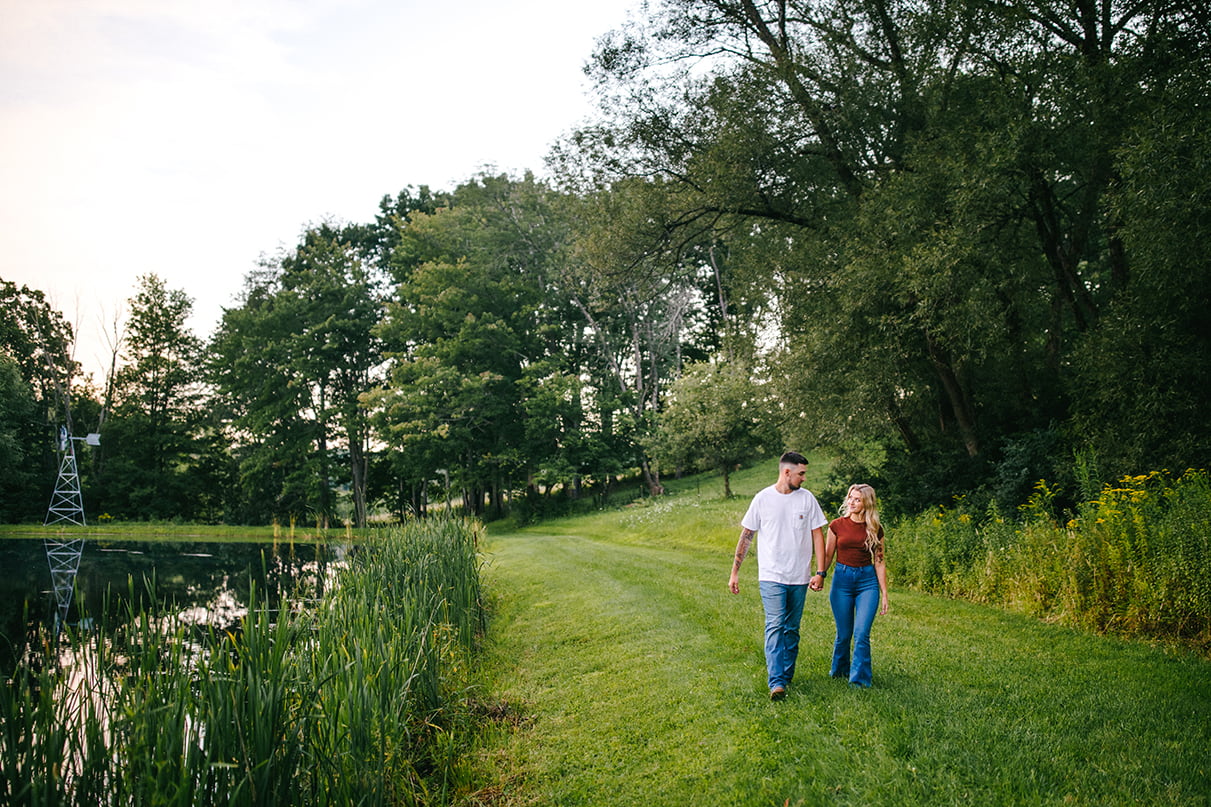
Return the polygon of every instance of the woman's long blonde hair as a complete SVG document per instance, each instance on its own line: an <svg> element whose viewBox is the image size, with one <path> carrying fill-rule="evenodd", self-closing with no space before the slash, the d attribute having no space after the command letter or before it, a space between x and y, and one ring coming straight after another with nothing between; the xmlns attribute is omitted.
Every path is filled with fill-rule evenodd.
<svg viewBox="0 0 1211 807"><path fill-rule="evenodd" d="M844 516L849 516L848 497L857 490L862 500L866 534L865 547L871 554L872 560L881 557L883 553L883 543L876 491L869 484L852 484L847 491L846 503L842 508Z"/></svg>

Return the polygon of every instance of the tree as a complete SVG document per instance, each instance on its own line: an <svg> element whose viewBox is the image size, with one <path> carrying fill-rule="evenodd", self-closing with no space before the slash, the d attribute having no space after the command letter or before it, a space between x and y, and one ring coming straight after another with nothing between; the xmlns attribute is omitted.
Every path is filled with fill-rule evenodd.
<svg viewBox="0 0 1211 807"><path fill-rule="evenodd" d="M112 514L138 518L199 518L208 512L207 495L215 486L197 473L205 419L204 394L200 369L201 342L186 326L193 302L183 290L170 289L161 277L150 273L139 278L134 296L128 301L129 319L120 365L112 382L113 393L112 414L108 419L102 441L98 491L102 507Z"/></svg>
<svg viewBox="0 0 1211 807"><path fill-rule="evenodd" d="M210 377L223 398L239 442L237 450L243 479L259 503L271 502L272 516L298 517L311 512L325 522L335 514L333 455L338 451L345 456L352 501L352 522L363 527L368 519L369 420L360 399L371 387L381 360L380 345L373 332L381 313L381 294L371 269L363 260L366 238L363 228L323 225L306 230L299 245L247 278L242 306L227 311L213 341Z"/></svg>
<svg viewBox="0 0 1211 807"><path fill-rule="evenodd" d="M278 289L276 264L269 264L247 275L239 306L225 310L219 326L211 340L208 351L207 376L215 390L217 407L230 435L231 452L238 467L239 495L230 505L230 518L243 523L265 523L275 518L299 519L319 509L317 441L313 419L309 417L310 387L293 381L286 342L289 329L298 327L280 314L275 304Z"/></svg>
<svg viewBox="0 0 1211 807"><path fill-rule="evenodd" d="M679 375L685 360L702 360L719 350L733 348L742 329L728 321L728 291L720 269L719 241L709 229L673 238L667 184L637 179L618 181L608 189L590 193L577 202L579 222L570 252L556 279L559 289L581 314L593 349L592 360L586 367L595 389L603 423L612 431L618 415L620 433L637 454L636 461L652 496L662 492L659 476L645 452L667 385Z"/></svg>
<svg viewBox="0 0 1211 807"><path fill-rule="evenodd" d="M606 174L656 173L681 186L681 222L692 227L703 221L754 245L745 251L765 259L764 273L749 276L775 294L782 345L796 346L816 337L815 330L841 301L837 296L858 252L871 253L869 237L849 237L864 215L880 225L883 198L869 199L886 184L918 169L914 150L949 97L960 68L970 64L977 11L957 5L893 14L884 3L777 3L690 1L666 3L647 31L606 41L598 53L595 70L602 87L627 99L610 130L584 133L581 143L597 159L601 143L620 142L627 162L605 160ZM882 363L887 370L916 367L925 374L909 386L914 397L934 412L944 409L965 452L974 458L982 451L978 406L964 369L971 363L936 320L939 315L957 322L973 305L957 286L949 296L927 298L910 287L893 290L901 328L911 332L889 344L911 355ZM845 350L835 341L830 352L786 357L802 370L787 377L815 382ZM887 265L879 280L906 286L896 267L917 233L909 232L869 266ZM920 211L925 232L948 202L935 194ZM894 416L906 427L909 420L882 402L874 409L884 429ZM891 312L877 300L874 308L859 313L868 322ZM835 433L847 428L841 420L823 425ZM982 259L959 263L979 272ZM923 265L919 278L933 275L933 266ZM698 74L676 67L695 63ZM786 399L799 397L792 384Z"/></svg>
<svg viewBox="0 0 1211 807"><path fill-rule="evenodd" d="M72 428L70 390L79 366L72 357L74 335L71 326L59 311L52 308L41 291L18 286L0 278L0 363L4 377L0 384L0 433L7 459L3 463L6 469L0 511L0 519L22 520L42 517L50 497L58 465L53 452L59 424Z"/></svg>
<svg viewBox="0 0 1211 807"><path fill-rule="evenodd" d="M740 463L777 450L778 433L771 427L767 405L767 387L754 379L746 365L737 361L720 364L701 363L690 366L672 385L667 406L660 414L652 451L665 467L718 470L723 476L725 497L731 498L730 475Z"/></svg>
<svg viewBox="0 0 1211 807"><path fill-rule="evenodd" d="M390 381L371 398L380 432L397 457L396 470L421 486L445 471L462 490L465 506L473 513L482 513L487 495L496 516L503 512L505 492L522 485L541 460L524 441L524 388L539 374L558 373L561 333L558 324L564 312L549 283L550 267L564 225L553 208L549 193L530 176L518 181L503 177L481 177L457 188L449 206L430 215L415 211L401 233L390 263L398 285L379 332L393 361Z"/></svg>
<svg viewBox="0 0 1211 807"><path fill-rule="evenodd" d="M1131 205L1110 206L1133 127L1167 111L1160 101L1179 80L1204 88L1208 40L1205 5L979 1L944 4L876 0L669 0L640 25L603 39L592 65L607 123L577 132L560 155L565 169L612 188L635 176L669 185L670 221L686 233L710 229L732 235L733 252L762 255L778 321L766 325L778 348L785 425L809 443L876 444L903 461L894 476L914 480L936 475L924 499L941 501L995 473L1019 441L1069 421L1073 399L1068 377L1077 344L1096 345L1104 314L1129 307L1136 268L1125 235L1133 230ZM846 367L846 383L836 384L836 367ZM667 264L648 267L671 277Z"/></svg>
<svg viewBox="0 0 1211 807"><path fill-rule="evenodd" d="M1211 274L1207 270L1206 245L1211 238L1211 115L1205 102L1207 73L1211 60L1204 49L1202 75L1181 75L1169 82L1154 114L1137 122L1129 133L1130 143L1117 167L1122 178L1111 199L1110 215L1122 223L1121 236L1132 271L1124 289L1104 309L1099 327L1083 335L1075 345L1070 385L1074 404L1073 426L1082 446L1091 449L1106 480L1152 468L1199 468L1211 465L1211 428L1205 415L1211 405L1211 332L1205 314L1211 304ZM1196 59L1198 54L1177 52L1174 59Z"/></svg>
<svg viewBox="0 0 1211 807"><path fill-rule="evenodd" d="M16 521L30 513L30 504L27 500L33 490L30 462L33 446L29 445L30 424L34 421L35 405L29 386L22 377L16 362L6 354L0 352L0 490L4 491L0 499L0 522Z"/></svg>
<svg viewBox="0 0 1211 807"><path fill-rule="evenodd" d="M296 336L292 357L303 381L310 381L315 387L314 409L320 422L321 455L327 455L327 433L330 428L340 429L347 454L355 526L367 524L368 418L359 398L372 387L373 375L381 360L381 345L372 331L380 318L382 303L378 285L345 232L326 226L309 230L297 251L283 260L281 280L283 299L295 320L305 325Z"/></svg>
<svg viewBox="0 0 1211 807"><path fill-rule="evenodd" d="M63 398L79 368L72 357L74 342L73 329L61 313L50 306L43 292L23 286L19 288L13 283L0 279L0 348L16 362L24 379L32 386L35 399L62 412L64 402ZM52 415L51 423L62 415Z"/></svg>

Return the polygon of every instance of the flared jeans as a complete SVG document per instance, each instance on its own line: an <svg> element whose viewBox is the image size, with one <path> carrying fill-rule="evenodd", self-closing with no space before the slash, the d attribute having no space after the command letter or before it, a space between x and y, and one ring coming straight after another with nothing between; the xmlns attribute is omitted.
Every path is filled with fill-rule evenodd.
<svg viewBox="0 0 1211 807"><path fill-rule="evenodd" d="M836 634L831 671L831 676L846 678L854 685L869 687L872 682L872 669L870 635L874 619L880 604L880 591L874 565L856 567L835 563L829 598L836 625Z"/></svg>
<svg viewBox="0 0 1211 807"><path fill-rule="evenodd" d="M800 626L808 585L790 585L767 581L758 581L765 613L765 654L767 665L769 687L771 691L776 687L787 687L793 678L795 670L800 638Z"/></svg>

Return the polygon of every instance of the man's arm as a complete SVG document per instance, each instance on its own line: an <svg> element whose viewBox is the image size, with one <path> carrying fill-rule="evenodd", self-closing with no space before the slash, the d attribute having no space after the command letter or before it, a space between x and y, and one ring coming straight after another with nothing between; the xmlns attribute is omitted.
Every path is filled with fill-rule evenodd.
<svg viewBox="0 0 1211 807"><path fill-rule="evenodd" d="M734 594L739 594L738 578L740 568L751 546L756 532L747 528L743 528L736 549L732 569L729 580L729 590Z"/></svg>
<svg viewBox="0 0 1211 807"><path fill-rule="evenodd" d="M812 535L814 550L814 558L817 570L827 571L829 564L830 556L826 555L826 544L822 528L817 527L812 530ZM809 587L815 591L822 590L824 580L822 576L818 578L814 574ZM832 537L832 530L828 532Z"/></svg>

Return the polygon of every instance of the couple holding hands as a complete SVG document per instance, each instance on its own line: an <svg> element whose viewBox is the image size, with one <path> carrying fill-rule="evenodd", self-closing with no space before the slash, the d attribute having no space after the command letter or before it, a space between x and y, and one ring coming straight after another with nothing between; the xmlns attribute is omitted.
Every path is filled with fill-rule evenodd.
<svg viewBox="0 0 1211 807"><path fill-rule="evenodd" d="M738 572L758 533L758 579L765 612L765 650L771 700L784 699L795 671L799 642L799 628L807 590L820 591L832 564L834 577L828 594L837 629L830 674L864 688L872 684L870 633L876 612L887 613L887 581L883 542L875 492L869 485L857 484L850 486L840 517L829 523L813 494L802 486L806 475L807 459L794 451L780 457L778 482L756 493L744 517L728 586L733 595L739 593Z"/></svg>

